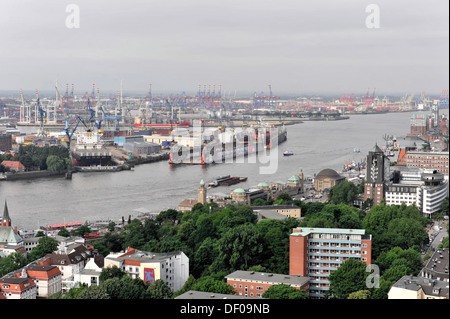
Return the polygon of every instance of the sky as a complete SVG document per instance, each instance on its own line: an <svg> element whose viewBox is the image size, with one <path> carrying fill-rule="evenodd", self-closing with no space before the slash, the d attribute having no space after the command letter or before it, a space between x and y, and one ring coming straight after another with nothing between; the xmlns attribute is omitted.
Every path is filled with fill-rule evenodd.
<svg viewBox="0 0 450 319"><path fill-rule="evenodd" d="M200 85L220 88L223 95L258 92L269 93L269 84L274 95L291 94L299 95L318 94L362 94L376 89L377 95L428 93L438 95L449 86L449 2L445 0L321 0L313 1L291 0L132 0L126 1L104 0L0 0L0 90L53 90L56 82L64 90L66 84L74 84L76 93L91 91L93 84L103 92L117 92L122 84L123 90L146 94L151 83L153 94L168 92L194 94ZM74 4L79 10L79 19L74 19L76 11L65 9ZM366 10L370 4L375 4L378 11ZM78 20L78 27L69 28Z"/></svg>

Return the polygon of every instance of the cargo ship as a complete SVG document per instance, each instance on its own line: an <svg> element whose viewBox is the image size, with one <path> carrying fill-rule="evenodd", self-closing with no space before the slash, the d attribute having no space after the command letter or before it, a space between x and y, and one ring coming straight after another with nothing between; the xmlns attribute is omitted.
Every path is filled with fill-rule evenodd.
<svg viewBox="0 0 450 319"><path fill-rule="evenodd" d="M247 181L247 177L232 177L229 175L225 176L221 176L219 177L214 181L208 184L209 187L216 187L224 185L224 186L228 186L233 185L238 183Z"/></svg>
<svg viewBox="0 0 450 319"><path fill-rule="evenodd" d="M153 121L150 123L142 123L136 122L132 125L136 128L151 128L164 129L183 128L188 128L190 127L190 123L189 121L179 122L174 123L166 120L160 121L162 122Z"/></svg>
<svg viewBox="0 0 450 319"><path fill-rule="evenodd" d="M287 140L287 132L284 126L277 127L277 135L273 136L267 131L260 135L257 129L249 136L236 136L231 147L231 145L218 142L211 142L201 146L201 148L197 150L190 148L189 152L184 153L179 148L178 152L172 149L169 153L169 164L195 164L200 165L224 163L230 159L245 156L272 148L276 141L276 145L280 144ZM255 141L255 143L249 143L249 137L251 141Z"/></svg>
<svg viewBox="0 0 450 319"><path fill-rule="evenodd" d="M76 138L76 142L73 147L71 151L72 159L74 166L105 166L114 165L114 162L112 160L112 153L106 149L102 140L101 139L102 134L98 131L88 129L84 131L77 132Z"/></svg>

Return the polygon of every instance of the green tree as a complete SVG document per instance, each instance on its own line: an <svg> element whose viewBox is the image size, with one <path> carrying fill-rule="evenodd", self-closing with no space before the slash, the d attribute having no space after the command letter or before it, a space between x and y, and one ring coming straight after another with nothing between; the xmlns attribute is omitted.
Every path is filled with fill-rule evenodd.
<svg viewBox="0 0 450 319"><path fill-rule="evenodd" d="M118 266L114 266L110 268L103 268L100 275L99 279L101 283L106 281L109 279L116 278L120 279L127 274L122 270L117 267Z"/></svg>
<svg viewBox="0 0 450 319"><path fill-rule="evenodd" d="M349 205L353 205L354 200L357 198L359 193L358 188L354 183L347 181L338 184L330 189L328 196L328 202L334 204L338 204L343 203Z"/></svg>
<svg viewBox="0 0 450 319"><path fill-rule="evenodd" d="M70 237L70 232L64 227L63 227L59 230L58 234L59 236L66 237Z"/></svg>
<svg viewBox="0 0 450 319"><path fill-rule="evenodd" d="M0 276L3 276L13 271L21 268L25 266L27 262L26 261L26 260L21 252L16 252L4 257L0 258Z"/></svg>
<svg viewBox="0 0 450 319"><path fill-rule="evenodd" d="M92 232L90 228L87 224L80 226L71 232L74 234L74 235L82 237L85 235L90 234Z"/></svg>
<svg viewBox="0 0 450 319"><path fill-rule="evenodd" d="M53 253L57 248L58 246L58 242L56 239L46 236L41 238L40 237L38 245L32 249L30 253L28 255L28 261L30 262L38 259L45 256L45 255Z"/></svg>
<svg viewBox="0 0 450 319"><path fill-rule="evenodd" d="M109 295L107 293L104 287L95 285L93 285L84 289L78 294L78 298L81 299L111 299Z"/></svg>
<svg viewBox="0 0 450 319"><path fill-rule="evenodd" d="M366 265L359 260L354 258L349 258L336 270L332 271L329 277L330 285L329 294L335 298L340 299L347 299L350 293L356 292L362 290L366 289L366 279L368 275L366 272Z"/></svg>
<svg viewBox="0 0 450 319"><path fill-rule="evenodd" d="M181 289L175 292L174 293L172 297L174 298L185 293L190 290L192 290L193 285L195 284L196 280L192 274L191 273Z"/></svg>
<svg viewBox="0 0 450 319"><path fill-rule="evenodd" d="M274 299L308 299L308 297L305 291L298 289L286 284L276 284L278 285L273 285L268 288L263 294L262 296L263 298Z"/></svg>
<svg viewBox="0 0 450 319"><path fill-rule="evenodd" d="M257 261L263 249L262 240L262 235L254 224L247 223L228 230L220 239L218 243L218 247L219 255L212 265L212 272L223 271L231 271L239 269L245 270L253 264L250 263Z"/></svg>
<svg viewBox="0 0 450 319"><path fill-rule="evenodd" d="M192 285L192 290L199 291L215 293L226 294L235 294L233 287L222 280L217 279L211 276L205 276L200 278L199 278L193 286Z"/></svg>
<svg viewBox="0 0 450 319"><path fill-rule="evenodd" d="M47 157L46 162L47 169L51 171L58 172L63 171L65 168L65 161L59 157L55 155L51 155Z"/></svg>
<svg viewBox="0 0 450 319"><path fill-rule="evenodd" d="M355 292L351 293L350 293L347 299L370 299L370 291L368 290L362 290L358 291Z"/></svg>
<svg viewBox="0 0 450 319"><path fill-rule="evenodd" d="M146 241L143 224L138 220L134 219L131 223L123 227L121 234L121 235L124 239L124 242L122 246L127 247L132 247L137 249L141 249L143 245L144 245Z"/></svg>
<svg viewBox="0 0 450 319"><path fill-rule="evenodd" d="M241 205L236 208L235 216L238 217L243 218L245 222L254 223L256 222L257 218L257 216L253 211L252 207L248 205Z"/></svg>
<svg viewBox="0 0 450 319"><path fill-rule="evenodd" d="M171 299L173 295L173 294L170 288L167 283L160 279L156 279L153 283L149 284L146 293L147 298L152 299Z"/></svg>

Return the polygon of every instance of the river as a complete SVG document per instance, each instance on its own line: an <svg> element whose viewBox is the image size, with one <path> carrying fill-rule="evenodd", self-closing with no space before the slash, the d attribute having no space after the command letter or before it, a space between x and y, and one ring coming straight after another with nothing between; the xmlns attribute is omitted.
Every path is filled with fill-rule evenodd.
<svg viewBox="0 0 450 319"><path fill-rule="evenodd" d="M311 177L327 167L338 171L342 170L344 163L353 160L359 162L376 143L382 147L386 144L382 136L387 134L396 136L402 147L411 145L413 141L405 137L409 130L411 112L363 115L350 115L350 119L335 121L309 121L299 124L287 126L288 136L287 141L279 145L276 172L272 174L262 174L260 168L269 165L261 163L257 155L252 155L241 163L231 163L211 165L204 168L198 165L187 165L172 167L165 161L140 165L129 171L97 173L75 173L70 181L60 177L0 182L0 203L7 201L10 216L13 225L20 229L30 230L53 223L94 221L100 219L111 219L118 221L123 217L127 220L129 215L136 216L134 210L142 208L155 212L177 207L180 202L187 198L197 198L197 188L202 178L207 184L222 175L243 176L248 177L247 182L227 187L208 189L208 196L228 194L236 187L248 188L262 182L273 183L278 182L285 183L287 179L302 169L305 175ZM293 152L294 156L284 157L282 154L285 149ZM355 153L353 148L359 148L361 153ZM448 109L444 111L448 117Z"/></svg>

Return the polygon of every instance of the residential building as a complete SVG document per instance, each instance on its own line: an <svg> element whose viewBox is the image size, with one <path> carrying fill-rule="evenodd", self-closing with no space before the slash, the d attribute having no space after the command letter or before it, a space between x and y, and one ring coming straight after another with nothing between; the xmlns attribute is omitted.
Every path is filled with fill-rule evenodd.
<svg viewBox="0 0 450 319"><path fill-rule="evenodd" d="M310 298L324 298L330 284L328 278L331 272L339 268L342 263L351 258L357 259L368 265L371 265L371 254L372 240L371 235L366 235L364 229L311 228L307 227L302 228L294 228L290 236L290 255L289 274L310 277Z"/></svg>
<svg viewBox="0 0 450 319"><path fill-rule="evenodd" d="M10 169L10 171L20 172L24 172L26 168L25 167L23 164L18 161L14 161L4 160L6 161L2 161L1 164L2 165Z"/></svg>
<svg viewBox="0 0 450 319"><path fill-rule="evenodd" d="M133 278L139 278L146 282L153 282L160 279L167 283L171 290L174 291L181 289L189 276L189 258L183 252L179 251L164 253L156 253L141 251L133 248L129 248L124 252L112 253L105 257L104 264L105 268L117 267L125 272Z"/></svg>
<svg viewBox="0 0 450 319"><path fill-rule="evenodd" d="M74 283L84 284L88 286L95 285L100 285L100 276L104 266L104 257L101 255L96 255L95 257L90 259L85 266L83 270L78 273L74 275Z"/></svg>
<svg viewBox="0 0 450 319"><path fill-rule="evenodd" d="M443 174L433 171L432 172L417 168L395 167L392 180L387 184L385 197L387 205L399 205L403 204L410 205L414 205L427 217L431 218L433 214L439 211L442 203L449 194L448 181Z"/></svg>
<svg viewBox="0 0 450 319"><path fill-rule="evenodd" d="M443 249L438 249L433 253L420 273L421 277L433 280L449 282L449 248Z"/></svg>
<svg viewBox="0 0 450 319"><path fill-rule="evenodd" d="M390 289L388 293L388 299L449 299L449 282L433 280L426 278L406 275L399 279Z"/></svg>
<svg viewBox="0 0 450 319"><path fill-rule="evenodd" d="M198 203L198 201L194 199L184 199L183 201L178 204L178 211L184 212L189 211L191 211L194 206Z"/></svg>
<svg viewBox="0 0 450 319"><path fill-rule="evenodd" d="M259 272L238 270L226 276L227 284L231 285L235 290L237 295L248 297L261 298L265 291L273 285L285 284L295 288L303 290L308 295L309 293L310 279L311 278L297 275L289 275Z"/></svg>
<svg viewBox="0 0 450 319"><path fill-rule="evenodd" d="M37 289L36 294L36 299L46 299L54 294L62 291L62 275L60 271L57 266L45 265L31 264L23 268L21 272L22 276L27 276L33 280L36 285Z"/></svg>
<svg viewBox="0 0 450 319"><path fill-rule="evenodd" d="M23 277L5 276L0 279L0 293L7 299L36 299L37 293L37 287L32 279L28 277Z"/></svg>
<svg viewBox="0 0 450 319"><path fill-rule="evenodd" d="M85 267L90 258L95 257L95 253L90 249L82 245L78 245L72 249L69 253L56 253L48 254L42 258L39 264L42 265L53 265L58 267L61 272L62 276L63 284L63 288L62 288L64 292L74 287L75 283L75 275L81 272Z"/></svg>

